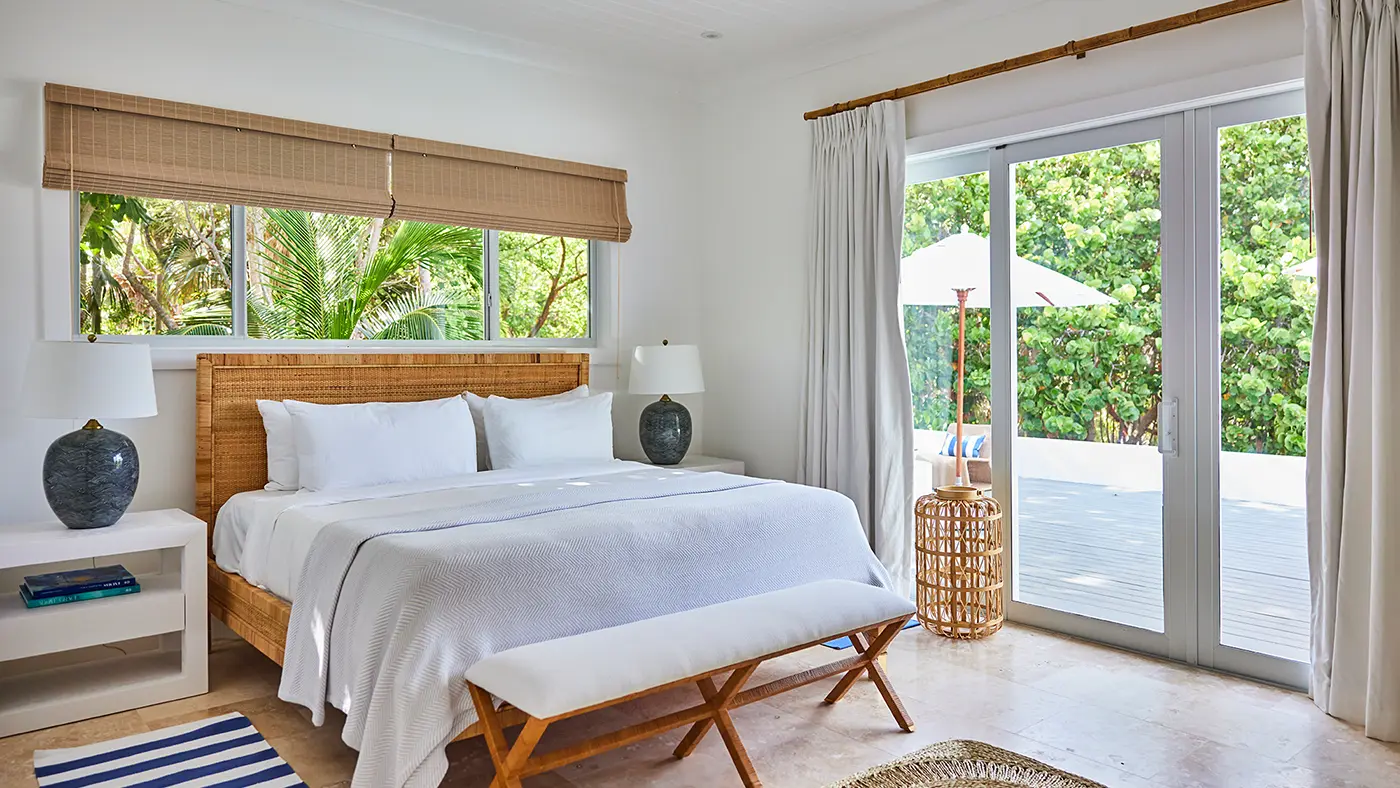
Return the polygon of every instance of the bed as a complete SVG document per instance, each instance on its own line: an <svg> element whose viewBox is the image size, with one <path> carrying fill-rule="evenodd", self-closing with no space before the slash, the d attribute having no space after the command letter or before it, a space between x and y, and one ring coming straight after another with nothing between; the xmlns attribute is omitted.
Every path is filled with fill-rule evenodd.
<svg viewBox="0 0 1400 788"><path fill-rule="evenodd" d="M310 709L319 726L328 704L347 713L341 740L360 751L354 786L436 786L446 771L445 743L482 733L462 676L474 662L503 649L610 627L824 579L841 579L888 587L889 577L871 552L851 501L831 491L719 473L699 474L607 459L586 467L515 468L331 494L300 492L295 512L259 491L267 480L266 439L256 399L293 399L318 403L411 402L453 397L466 390L515 398L561 394L588 382L588 358L580 354L360 355L284 354L200 355L197 370L197 507L211 527L211 549L230 527L220 513L236 495L277 512L273 529L311 527L299 546L261 549L279 553L281 580L261 574L257 586L238 574L225 544L209 565L210 613L283 668L279 697Z"/></svg>
<svg viewBox="0 0 1400 788"><path fill-rule="evenodd" d="M561 393L588 383L589 367L587 354L201 354L197 361L196 408L196 514L208 524L212 557L214 526L221 507L236 493L262 490L268 474L264 427L256 405L256 399L295 399L323 403L418 401L451 396L466 390L509 397L532 397ZM291 603L244 580L240 575L220 569L211 557L209 564L209 606L211 614L280 666L283 661ZM480 734L474 725L462 738Z"/></svg>

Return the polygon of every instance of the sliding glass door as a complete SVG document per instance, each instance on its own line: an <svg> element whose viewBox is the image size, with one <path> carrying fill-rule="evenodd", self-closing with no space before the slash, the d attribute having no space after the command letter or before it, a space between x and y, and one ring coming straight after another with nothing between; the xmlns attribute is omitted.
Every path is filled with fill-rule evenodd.
<svg viewBox="0 0 1400 788"><path fill-rule="evenodd" d="M1166 656L1179 624L1167 612L1180 589L1171 588L1166 533L1182 498L1169 471L1176 458L1158 451L1170 416L1164 402L1180 401L1179 356L1183 352L1163 303L1174 294L1165 277L1164 228L1177 222L1162 173L1171 165L1165 120L1152 119L1009 146L992 155L992 205L1008 204L1009 240L1004 259L994 253L993 271L1002 275L1006 301L993 292L994 346L998 327L1010 338L994 358L993 379L1011 382L993 404L994 426L1005 425L1005 440L992 442L1010 456L996 468L1012 528L1010 613L1014 619Z"/></svg>
<svg viewBox="0 0 1400 788"><path fill-rule="evenodd" d="M1198 452L1202 483L1198 517L1201 613L1198 628L1202 663L1295 686L1306 685L1310 635L1310 599L1304 492L1306 391L1318 268L1312 234L1309 167L1302 96L1289 94L1195 110L1196 180L1205 188L1196 219L1199 232L1197 302L1204 306L1197 339L1202 373L1198 388Z"/></svg>
<svg viewBox="0 0 1400 788"><path fill-rule="evenodd" d="M927 488L948 482L950 464L938 455L955 423L951 396L954 311L931 272L949 256L931 247L980 248L986 292L970 301L964 423L989 436L973 453L972 481L1002 502L1008 526L1008 614L1014 620L1171 658L1300 686L1306 679L1309 598L1303 506L1303 431L1308 353L1316 291L1301 94L1289 93L1022 142L977 153L910 162L903 295L918 426L916 473Z"/></svg>

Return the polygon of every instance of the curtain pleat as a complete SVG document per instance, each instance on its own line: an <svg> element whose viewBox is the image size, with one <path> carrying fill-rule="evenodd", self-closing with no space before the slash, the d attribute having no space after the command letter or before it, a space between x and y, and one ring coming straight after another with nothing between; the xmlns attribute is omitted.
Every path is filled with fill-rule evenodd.
<svg viewBox="0 0 1400 788"><path fill-rule="evenodd" d="M1318 253L1318 295L1308 392L1307 509L1312 598L1312 694L1317 705L1335 717L1364 726L1367 736L1400 742L1400 484L1400 413L1394 405L1400 377L1400 163L1396 158L1400 121L1400 44L1395 0L1306 0L1305 79Z"/></svg>
<svg viewBox="0 0 1400 788"><path fill-rule="evenodd" d="M842 492L854 502L874 550L902 594L913 591L913 411L899 294L900 265L904 218L905 162L905 123L903 103L886 101L813 121L806 368L799 450L798 481Z"/></svg>

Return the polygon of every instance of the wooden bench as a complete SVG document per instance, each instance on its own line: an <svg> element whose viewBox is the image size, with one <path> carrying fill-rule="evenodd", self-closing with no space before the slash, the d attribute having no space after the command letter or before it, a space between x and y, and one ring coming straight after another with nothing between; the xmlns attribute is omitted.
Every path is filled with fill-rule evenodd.
<svg viewBox="0 0 1400 788"><path fill-rule="evenodd" d="M717 729L746 787L762 785L729 716L731 710L837 674L844 674L824 701L835 704L863 674L869 674L901 729L912 731L915 726L892 687L879 658L915 612L913 603L889 591L850 581L831 580L818 582L610 628L511 649L490 656L470 668L466 677L496 772L493 788L520 788L522 779L686 725L692 726L673 753L678 759L689 755L713 726ZM534 751L549 724L685 684L697 685L703 699L699 704L536 756ZM855 655L745 690L744 685L763 661L844 636L852 638ZM513 744L506 740L503 718L492 697L527 716ZM717 687L717 677L728 675Z"/></svg>

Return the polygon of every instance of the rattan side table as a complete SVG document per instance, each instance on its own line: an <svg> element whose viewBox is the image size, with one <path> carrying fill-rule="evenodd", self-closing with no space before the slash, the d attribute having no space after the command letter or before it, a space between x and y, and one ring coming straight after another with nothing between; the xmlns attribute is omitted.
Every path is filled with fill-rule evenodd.
<svg viewBox="0 0 1400 788"><path fill-rule="evenodd" d="M918 499L916 506L916 562L917 618L923 626L936 634L955 639L981 639L998 631L1004 622L1003 577L1002 557L1003 547L1002 511L998 502L974 486L944 486Z"/></svg>

